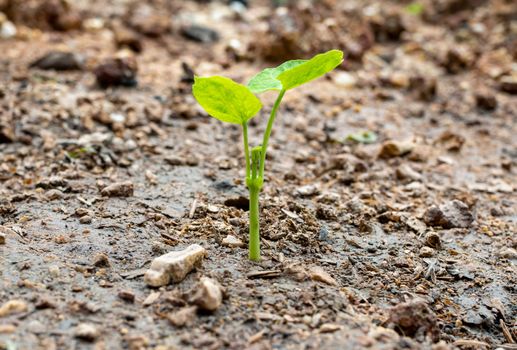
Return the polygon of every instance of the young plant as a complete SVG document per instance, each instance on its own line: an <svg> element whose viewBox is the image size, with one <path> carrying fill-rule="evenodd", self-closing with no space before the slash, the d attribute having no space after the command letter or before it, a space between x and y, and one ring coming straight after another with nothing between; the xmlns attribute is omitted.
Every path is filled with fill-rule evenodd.
<svg viewBox="0 0 517 350"><path fill-rule="evenodd" d="M246 166L246 184L249 190L249 259L253 261L260 261L259 208L259 194L263 186L266 155L269 141L276 115L282 99L287 91L320 77L331 71L343 62L343 52L335 49L318 55L309 60L294 60L288 61L275 68L266 68L251 79L247 86L239 84L227 78L218 76L208 77L195 77L192 94L209 115L223 122L242 125L244 151ZM271 90L279 91L278 96L272 108L263 138L262 144L250 149L248 142L248 121L256 115L262 108L262 102L254 95Z"/></svg>

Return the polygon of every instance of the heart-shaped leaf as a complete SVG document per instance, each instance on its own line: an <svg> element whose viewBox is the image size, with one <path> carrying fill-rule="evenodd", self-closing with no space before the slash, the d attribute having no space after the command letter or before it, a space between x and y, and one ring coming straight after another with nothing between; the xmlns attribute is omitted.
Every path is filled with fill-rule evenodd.
<svg viewBox="0 0 517 350"><path fill-rule="evenodd" d="M248 84L249 89L254 93L261 93L270 90L288 90L320 77L337 67L343 60L343 52L338 50L332 50L325 53L317 55L309 60L294 60L288 61L274 68L269 68L265 69L253 77Z"/></svg>
<svg viewBox="0 0 517 350"><path fill-rule="evenodd" d="M254 93L261 93L270 90L282 90L282 84L277 78L282 72L286 71L306 62L308 60L290 60L274 68L267 68L262 71L253 77L248 84L248 88Z"/></svg>
<svg viewBox="0 0 517 350"><path fill-rule="evenodd" d="M260 100L245 86L237 83L228 78L217 76L211 77L194 77L193 93L194 97L209 115L221 121L234 124L243 124L256 115L262 107Z"/></svg>

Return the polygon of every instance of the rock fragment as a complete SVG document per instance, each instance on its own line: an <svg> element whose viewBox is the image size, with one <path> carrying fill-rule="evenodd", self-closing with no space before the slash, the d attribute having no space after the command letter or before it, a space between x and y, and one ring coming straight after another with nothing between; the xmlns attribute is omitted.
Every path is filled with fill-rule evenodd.
<svg viewBox="0 0 517 350"><path fill-rule="evenodd" d="M127 302L132 303L135 301L135 294L130 290L122 290L118 292L118 297L123 300Z"/></svg>
<svg viewBox="0 0 517 350"><path fill-rule="evenodd" d="M149 37L156 38L161 36L169 32L171 28L171 19L169 16L163 15L153 10L149 11L143 6L136 9L135 14L131 20L131 25L139 32Z"/></svg>
<svg viewBox="0 0 517 350"><path fill-rule="evenodd" d="M309 271L310 277L313 281L317 281L322 282L329 285L336 286L338 285L337 281L324 270L320 267L316 266L317 267L312 267Z"/></svg>
<svg viewBox="0 0 517 350"><path fill-rule="evenodd" d="M245 245L241 240L236 237L232 235L227 235L222 241L222 245L225 246L232 247L230 248L240 247L244 247Z"/></svg>
<svg viewBox="0 0 517 350"><path fill-rule="evenodd" d="M423 177L409 165L407 164L401 164L396 170L396 175L399 180L407 180L420 181Z"/></svg>
<svg viewBox="0 0 517 350"><path fill-rule="evenodd" d="M46 199L49 201L60 199L64 196L63 192L57 189L49 189L45 194Z"/></svg>
<svg viewBox="0 0 517 350"><path fill-rule="evenodd" d="M496 254L500 257L512 260L517 259L517 250L513 248L507 247L502 249Z"/></svg>
<svg viewBox="0 0 517 350"><path fill-rule="evenodd" d="M434 206L430 207L424 214L424 222L429 226L440 226L446 229L457 228L468 228L474 220L474 218L467 205L459 200L453 200L438 207Z"/></svg>
<svg viewBox="0 0 517 350"><path fill-rule="evenodd" d="M421 248L419 254L420 257L432 257L434 254L434 249L433 249L430 247L425 246Z"/></svg>
<svg viewBox="0 0 517 350"><path fill-rule="evenodd" d="M25 301L18 299L12 299L3 304L0 308L0 317L3 317L19 313L26 312L28 309L27 303Z"/></svg>
<svg viewBox="0 0 517 350"><path fill-rule="evenodd" d="M298 187L295 192L296 195L304 197L307 197L319 194L319 190L317 186L313 185L307 185L299 187Z"/></svg>
<svg viewBox="0 0 517 350"><path fill-rule="evenodd" d="M402 303L391 308L387 325L391 328L403 335L422 340L426 337L430 337L433 341L437 341L439 337L439 330L436 316L423 300L418 299L406 303Z"/></svg>
<svg viewBox="0 0 517 350"><path fill-rule="evenodd" d="M211 43L215 42L219 40L219 36L218 32L212 29L203 26L197 25L193 25L182 28L181 33L185 38L202 43Z"/></svg>
<svg viewBox="0 0 517 350"><path fill-rule="evenodd" d="M121 182L112 184L102 189L101 193L103 196L112 197L129 197L133 196L134 191L134 187L132 182L128 181L124 181L126 182Z"/></svg>
<svg viewBox="0 0 517 350"><path fill-rule="evenodd" d="M475 94L476 106L481 109L488 111L492 111L496 109L497 107L497 100L495 95L487 91L479 91Z"/></svg>
<svg viewBox="0 0 517 350"><path fill-rule="evenodd" d="M152 287L158 287L166 285L172 282L179 282L183 280L189 272L201 264L203 259L206 255L206 250L198 244L194 244L181 251L173 251L154 259L149 270L147 270L144 276L145 283Z"/></svg>
<svg viewBox="0 0 517 350"><path fill-rule="evenodd" d="M98 337L99 336L99 332L96 327L95 325L88 323L80 323L76 328L74 332L74 336L77 338L87 341L91 342L95 341Z"/></svg>
<svg viewBox="0 0 517 350"><path fill-rule="evenodd" d="M109 267L110 265L109 259L106 253L99 253L95 255L93 261L93 265L97 267Z"/></svg>
<svg viewBox="0 0 517 350"><path fill-rule="evenodd" d="M6 242L6 234L4 232L0 231L0 245L4 245Z"/></svg>
<svg viewBox="0 0 517 350"><path fill-rule="evenodd" d="M143 46L142 41L139 35L130 29L126 27L119 23L115 23L113 26L114 39L117 47L122 48L126 47L130 49L135 52L139 53L143 51Z"/></svg>
<svg viewBox="0 0 517 350"><path fill-rule="evenodd" d="M169 314L167 317L171 324L177 327L183 327L183 326L192 324L196 318L197 306L189 306L183 308L176 312Z"/></svg>
<svg viewBox="0 0 517 350"><path fill-rule="evenodd" d="M441 240L439 235L434 232L431 232L427 234L425 240L426 245L434 249L440 249L441 247Z"/></svg>
<svg viewBox="0 0 517 350"><path fill-rule="evenodd" d="M192 291L193 295L189 298L189 302L198 306L201 310L210 311L214 311L220 307L222 303L223 295L222 288L218 282L210 278L206 277L202 277L199 283L194 287Z"/></svg>
<svg viewBox="0 0 517 350"><path fill-rule="evenodd" d="M81 70L83 63L83 59L77 55L71 52L55 51L51 51L30 64L30 68L38 68L44 70L68 71L73 70Z"/></svg>
<svg viewBox="0 0 517 350"><path fill-rule="evenodd" d="M517 95L517 76L505 76L500 79L500 90L507 93L515 95L516 93Z"/></svg>
<svg viewBox="0 0 517 350"><path fill-rule="evenodd" d="M381 158L392 158L401 156L405 155L409 153L414 149L415 145L413 142L407 141L399 141L389 140L384 142L382 146L378 156Z"/></svg>
<svg viewBox="0 0 517 350"><path fill-rule="evenodd" d="M120 86L133 87L137 85L137 81L136 77L137 71L137 65L136 61L133 57L127 56L129 57L118 57L109 59L98 65L94 70L97 82L100 87L105 88L112 86Z"/></svg>

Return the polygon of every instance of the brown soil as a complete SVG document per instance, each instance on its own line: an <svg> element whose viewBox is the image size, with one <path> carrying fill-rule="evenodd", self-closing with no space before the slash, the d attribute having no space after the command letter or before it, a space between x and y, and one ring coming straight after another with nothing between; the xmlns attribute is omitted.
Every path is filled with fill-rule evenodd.
<svg viewBox="0 0 517 350"><path fill-rule="evenodd" d="M274 8L269 2L249 0L249 9L216 1L118 1L34 2L0 1L0 9L16 27L17 35L1 41L0 95L0 349L425 349L488 348L516 349L517 173L517 87L515 5L512 1L422 1L422 14L411 13L405 1L349 1L293 2L289 8ZM208 117L194 101L190 87L192 75L225 75L244 83L259 70L286 58L305 57L332 48L344 49L347 59L343 66L323 79L287 93L277 119L268 152L267 177L261 197L262 262L248 262L246 247L227 248L222 242L229 234L247 243L247 206L240 129ZM196 243L208 249L204 263L183 281L153 290L142 279L153 258ZM189 293L203 275L217 280L224 289L224 302L214 313L190 313L187 324L180 327L169 321L189 305ZM264 109L250 124L250 143L259 144L275 94L263 95ZM50 51L67 51L65 70L57 70L32 63ZM373 131L378 139L369 145L346 140L348 135L362 131ZM101 192L107 185L129 181L121 196ZM93 332L80 328L86 323L93 327Z"/></svg>

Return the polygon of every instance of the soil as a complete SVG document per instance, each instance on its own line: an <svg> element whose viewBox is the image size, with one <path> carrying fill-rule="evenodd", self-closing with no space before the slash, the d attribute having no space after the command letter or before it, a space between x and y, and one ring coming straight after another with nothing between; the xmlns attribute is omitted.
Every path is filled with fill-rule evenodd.
<svg viewBox="0 0 517 350"><path fill-rule="evenodd" d="M514 1L422 1L419 7L404 1L271 1L113 1L6 1L0 1L2 31L0 77L0 349L517 349L516 240L517 224L517 61L515 16L517 11ZM325 78L286 93L270 142L261 205L262 261L248 262L246 245L224 243L228 235L246 244L248 219L241 130L208 117L191 96L192 75L225 75L243 83L262 69L286 59L307 57L334 47L345 51L346 63ZM198 243L208 251L204 262L182 281L158 288L147 287L142 277L154 258ZM189 297L203 276L217 281L224 290L224 303L213 312L202 312L190 306ZM250 144L258 145L276 94L261 95L265 108L250 124ZM351 137L347 136L366 131L375 133L373 138ZM9 37L6 22L17 31ZM51 51L53 57L37 61Z"/></svg>

